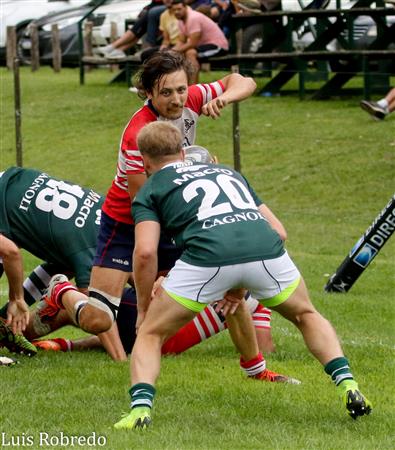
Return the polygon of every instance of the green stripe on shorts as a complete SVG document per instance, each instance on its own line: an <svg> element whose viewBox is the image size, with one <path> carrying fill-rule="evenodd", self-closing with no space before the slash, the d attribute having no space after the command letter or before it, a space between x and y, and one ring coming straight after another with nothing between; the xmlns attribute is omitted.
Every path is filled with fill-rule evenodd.
<svg viewBox="0 0 395 450"><path fill-rule="evenodd" d="M292 294L295 291L299 284L301 277L297 278L297 279L281 292L273 297L266 299L261 299L260 302L261 303L266 307L272 307L277 306L282 303L286 301Z"/></svg>
<svg viewBox="0 0 395 450"><path fill-rule="evenodd" d="M194 311L192 312L200 313L207 305L208 304L201 303L182 297L167 290L165 290L168 295L174 300L189 310Z"/></svg>

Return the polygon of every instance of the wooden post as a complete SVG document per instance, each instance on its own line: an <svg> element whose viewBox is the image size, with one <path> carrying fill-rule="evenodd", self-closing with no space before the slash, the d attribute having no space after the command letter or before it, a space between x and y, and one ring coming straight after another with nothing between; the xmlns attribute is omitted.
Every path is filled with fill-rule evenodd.
<svg viewBox="0 0 395 450"><path fill-rule="evenodd" d="M236 50L237 54L241 54L242 52L242 46L243 34L243 30L241 29L237 31L235 35L236 43Z"/></svg>
<svg viewBox="0 0 395 450"><path fill-rule="evenodd" d="M115 22L111 22L110 25L110 41L111 43L115 41L118 37L118 34L117 25ZM110 67L110 71L113 72L113 71L118 69L119 65L117 64L111 64Z"/></svg>
<svg viewBox="0 0 395 450"><path fill-rule="evenodd" d="M89 21L87 21L84 26L84 55L87 56L91 56L93 55L92 44L92 38L93 22Z"/></svg>
<svg viewBox="0 0 395 450"><path fill-rule="evenodd" d="M240 133L239 110L239 102L234 102L232 106L233 114L232 127L233 143L233 147L234 167L236 171L241 172L241 167L240 144ZM238 65L233 65L231 68L232 73L238 73L239 69Z"/></svg>
<svg viewBox="0 0 395 450"><path fill-rule="evenodd" d="M110 41L111 43L115 41L118 37L118 33L117 26L116 22L111 22L110 25Z"/></svg>
<svg viewBox="0 0 395 450"><path fill-rule="evenodd" d="M31 34L31 70L34 71L38 70L40 66L39 45L39 41L38 30L36 25L32 24L30 28Z"/></svg>
<svg viewBox="0 0 395 450"><path fill-rule="evenodd" d="M52 58L53 70L56 72L60 72L61 68L62 60L62 53L61 51L60 40L58 24L53 24L51 28L52 40Z"/></svg>
<svg viewBox="0 0 395 450"><path fill-rule="evenodd" d="M14 66L14 60L16 57L16 27L14 26L7 26L7 34L6 53L7 67L9 70L13 70Z"/></svg>
<svg viewBox="0 0 395 450"><path fill-rule="evenodd" d="M20 82L19 59L15 57L13 62L14 80L14 99L15 121L16 143L16 162L17 166L22 167L23 163L22 152L22 145L21 122L21 109Z"/></svg>

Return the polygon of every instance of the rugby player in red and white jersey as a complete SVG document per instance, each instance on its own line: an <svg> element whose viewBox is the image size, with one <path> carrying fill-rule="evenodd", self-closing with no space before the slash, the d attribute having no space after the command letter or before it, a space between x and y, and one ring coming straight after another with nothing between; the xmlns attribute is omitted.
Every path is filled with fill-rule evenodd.
<svg viewBox="0 0 395 450"><path fill-rule="evenodd" d="M73 290L69 283L62 284L55 280L56 288L53 294L54 307L64 306L79 325L86 331L96 334L108 330L115 319L123 289L132 270L132 256L134 245L134 228L131 215L131 201L146 179L142 157L138 149L136 137L139 131L148 123L160 120L172 122L182 132L184 145L194 144L198 117L202 114L215 119L221 115L221 110L228 104L248 98L255 91L256 85L253 79L235 73L228 75L215 83L187 86L193 70L182 54L170 50L158 52L145 61L139 76L139 89L147 99L144 106L133 115L122 135L118 156L116 176L104 202L98 239L97 250L92 269L89 290L89 301ZM180 253L169 241L163 237L159 251L159 269L163 271L170 270Z"/></svg>

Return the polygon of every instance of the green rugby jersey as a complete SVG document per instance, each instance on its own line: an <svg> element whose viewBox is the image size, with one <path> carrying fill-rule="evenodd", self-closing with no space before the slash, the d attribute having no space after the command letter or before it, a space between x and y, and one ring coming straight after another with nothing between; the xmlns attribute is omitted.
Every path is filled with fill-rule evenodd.
<svg viewBox="0 0 395 450"><path fill-rule="evenodd" d="M166 166L151 176L140 190L132 205L132 215L136 224L143 221L156 221L160 223L162 230L174 239L176 246L184 250L181 258L184 262L195 265L209 267L234 264L276 258L284 253L283 243L278 233L274 231L256 207L262 203L242 175L225 166L216 164L204 165L177 162Z"/></svg>
<svg viewBox="0 0 395 450"><path fill-rule="evenodd" d="M95 254L103 198L95 192L71 183L65 182L33 169L10 168L4 172L0 178L0 232L12 240L20 247L28 251L37 257L47 262L57 264L74 273L77 285L83 287L88 286L92 261Z"/></svg>

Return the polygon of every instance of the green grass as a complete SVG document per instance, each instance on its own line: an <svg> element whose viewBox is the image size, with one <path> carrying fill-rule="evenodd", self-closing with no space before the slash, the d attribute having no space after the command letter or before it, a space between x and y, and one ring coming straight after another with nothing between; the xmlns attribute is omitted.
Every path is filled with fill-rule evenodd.
<svg viewBox="0 0 395 450"><path fill-rule="evenodd" d="M362 389L375 405L373 414L355 422L347 417L331 383L318 363L308 354L297 330L278 315L273 318L273 333L278 351L268 358L269 367L301 379L302 386L282 386L246 380L238 367L238 357L226 332L177 357L164 359L154 411L154 425L149 433L140 435L112 430L112 425L128 407L129 372L127 363L114 363L103 353L41 354L32 359L20 358L19 367L1 369L2 401L0 411L1 430L9 435L33 435L37 449L39 431L51 434L88 435L94 432L107 437L106 449L202 450L259 449L392 449L394 444L394 258L395 242L393 237L347 295L328 295L322 291L327 279L393 194L395 167L395 116L376 123L357 107L359 99L350 97L328 101L301 101L295 96L274 98L252 98L240 105L241 123L242 169L256 190L283 221L289 236L287 248L304 275L315 305L335 326ZM111 74L104 70L87 73L87 86L79 87L77 70L64 70L58 75L45 67L33 75L25 67L22 71L22 117L25 166L38 168L105 193L114 175L120 135L131 114L141 105L140 100L123 86L107 86ZM198 132L198 143L207 147L225 163L232 164L231 108L227 108L218 122L202 117ZM15 144L13 110L12 75L1 68L1 170L15 163ZM38 262L25 254L26 274ZM75 336L80 333L68 328L55 334ZM1 279L2 301L6 300L6 281Z"/></svg>

